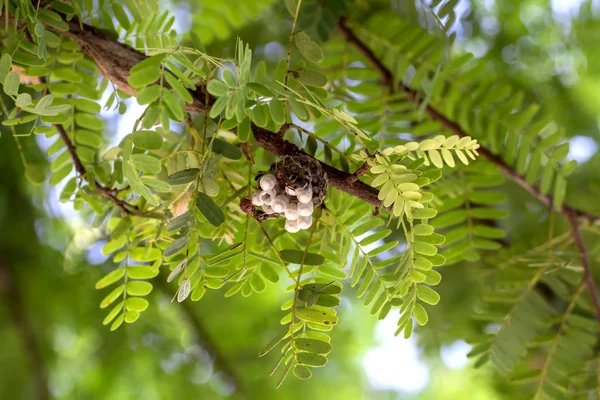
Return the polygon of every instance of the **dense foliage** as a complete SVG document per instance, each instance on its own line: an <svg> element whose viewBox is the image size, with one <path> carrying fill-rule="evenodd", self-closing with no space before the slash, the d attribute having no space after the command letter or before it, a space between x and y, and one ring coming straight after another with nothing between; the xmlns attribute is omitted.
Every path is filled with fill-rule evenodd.
<svg viewBox="0 0 600 400"><path fill-rule="evenodd" d="M276 387L291 375L308 380L336 351L335 330L354 314L340 305L347 296L358 297L376 321L395 315L398 335L408 340L416 327L430 347L459 338L469 341L474 367L492 364L509 396L544 398L595 398L599 392L598 331L600 308L594 277L598 246L583 240L598 237L598 207L578 198L577 188L566 183L578 172L576 161L568 157L570 133L536 100L537 95L489 59L477 58L456 45L457 0L405 1L296 0L211 3L191 18L189 32L177 32L177 19L155 0L99 1L44 1L8 0L2 3L2 51L0 71L3 142L12 141L3 167L15 169L17 155L32 192L35 184L76 209L97 236L87 241L105 240L100 251L112 261L95 282L104 316L97 320L112 331L134 323L153 329L177 317L161 319L151 311L161 300L153 294L157 289L175 299L200 331L194 308L206 301L222 319L214 333L226 335L229 319L247 319L248 334L239 339L257 355L272 357ZM301 197L299 185L306 180L315 184L304 229L290 228L299 217L262 200L278 193L285 204ZM137 103L143 107L131 125L118 127L122 135L113 135L109 114L124 114ZM272 21L271 32L244 37L244 26L259 18ZM10 282L13 258L0 254L7 298L15 299ZM270 291L286 291L279 316L274 302L256 303L255 297ZM240 374L210 348L216 368L232 378ZM88 287L78 287L70 294L72 303L88 295ZM255 315L239 310L269 306ZM12 183L3 184L7 199L13 191ZM13 207L30 201L21 194ZM250 393L238 381L236 393ZM260 180L268 170L272 185ZM430 339L446 329L444 339ZM455 302L453 291L466 293ZM18 318L20 305L9 308ZM36 350L29 361L38 365Z"/></svg>

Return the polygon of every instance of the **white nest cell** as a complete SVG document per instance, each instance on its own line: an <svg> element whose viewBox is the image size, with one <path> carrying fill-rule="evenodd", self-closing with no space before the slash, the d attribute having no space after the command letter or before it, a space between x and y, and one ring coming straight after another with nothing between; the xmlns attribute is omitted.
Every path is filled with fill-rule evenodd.
<svg viewBox="0 0 600 400"><path fill-rule="evenodd" d="M311 227L312 223L312 215L308 216L300 216L298 219L298 225L300 229L308 229Z"/></svg>
<svg viewBox="0 0 600 400"><path fill-rule="evenodd" d="M290 220L286 220L285 224L285 228L288 232L293 233L295 233L299 231L300 229L299 223L298 221Z"/></svg>
<svg viewBox="0 0 600 400"><path fill-rule="evenodd" d="M276 195L275 191L271 190L272 191L262 191L259 196L260 197L260 201L262 201L263 205L270 205L272 201L276 196Z"/></svg>
<svg viewBox="0 0 600 400"><path fill-rule="evenodd" d="M298 210L298 205L295 203L289 203L285 211L285 219L293 221L297 220L299 215Z"/></svg>
<svg viewBox="0 0 600 400"><path fill-rule="evenodd" d="M299 202L302 203L308 203L312 201L313 194L311 185L306 188L301 190L296 190L297 197Z"/></svg>
<svg viewBox="0 0 600 400"><path fill-rule="evenodd" d="M309 203L299 203L297 206L297 212L299 216L311 216L314 210L314 207L312 202L307 202Z"/></svg>
<svg viewBox="0 0 600 400"><path fill-rule="evenodd" d="M252 204L255 206L261 206L263 205L263 201L261 197L261 195L262 191L258 190L254 192L253 191L251 201L252 199Z"/></svg>
<svg viewBox="0 0 600 400"><path fill-rule="evenodd" d="M277 183L277 181L276 177L272 174L264 174L260 179L259 184L260 186L263 191L270 191L274 189Z"/></svg>
<svg viewBox="0 0 600 400"><path fill-rule="evenodd" d="M289 201L287 197L283 195L276 195L272 200L270 204L271 207L275 213L282 213L286 210L289 203Z"/></svg>

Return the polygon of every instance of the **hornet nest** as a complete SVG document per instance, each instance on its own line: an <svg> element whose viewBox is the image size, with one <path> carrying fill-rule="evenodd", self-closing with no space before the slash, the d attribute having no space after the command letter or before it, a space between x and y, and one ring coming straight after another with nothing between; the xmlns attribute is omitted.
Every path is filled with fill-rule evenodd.
<svg viewBox="0 0 600 400"><path fill-rule="evenodd" d="M252 194L252 205L263 208L264 213L277 217L284 216L286 220L285 227L288 232L295 233L302 229L309 229L312 224L312 216L314 209L322 203L327 193L327 176L320 164L317 160L305 154L284 155L279 162L272 164L268 172L259 174L256 178L261 188Z"/></svg>

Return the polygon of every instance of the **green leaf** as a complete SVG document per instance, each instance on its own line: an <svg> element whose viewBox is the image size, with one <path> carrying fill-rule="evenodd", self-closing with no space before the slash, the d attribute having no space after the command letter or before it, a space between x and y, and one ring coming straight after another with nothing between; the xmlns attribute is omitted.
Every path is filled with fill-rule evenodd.
<svg viewBox="0 0 600 400"><path fill-rule="evenodd" d="M417 323L422 326L428 323L428 315L426 311L422 305L418 303L416 303L413 312L413 314Z"/></svg>
<svg viewBox="0 0 600 400"><path fill-rule="evenodd" d="M103 309L109 306L110 305L122 295L125 289L125 285L120 285L112 291L102 300L100 304L100 308Z"/></svg>
<svg viewBox="0 0 600 400"><path fill-rule="evenodd" d="M135 154L131 156L131 160L134 166L140 170L147 173L154 174L159 173L162 167L160 161L155 157L150 155L142 154Z"/></svg>
<svg viewBox="0 0 600 400"><path fill-rule="evenodd" d="M294 41L301 54L309 61L314 63L318 63L323 57L322 51L318 45L304 32L301 31L294 34Z"/></svg>
<svg viewBox="0 0 600 400"><path fill-rule="evenodd" d="M418 236L427 236L431 235L434 231L434 230L433 226L425 224L418 224L413 227L413 233Z"/></svg>
<svg viewBox="0 0 600 400"><path fill-rule="evenodd" d="M56 78L67 82L76 83L80 83L83 81L83 77L79 73L72 69L68 68L60 68L52 70L52 74Z"/></svg>
<svg viewBox="0 0 600 400"><path fill-rule="evenodd" d="M123 6L118 3L113 3L112 8L113 8L113 12L118 22L125 30L129 30L130 25L131 25Z"/></svg>
<svg viewBox="0 0 600 400"><path fill-rule="evenodd" d="M435 217L437 214L437 210L436 210L432 208L420 208L422 209L417 209L412 211L413 218L418 219L427 219Z"/></svg>
<svg viewBox="0 0 600 400"><path fill-rule="evenodd" d="M285 118L284 109L282 104L280 100L273 98L269 103L269 108L272 119L274 123L280 125L284 123L285 123Z"/></svg>
<svg viewBox="0 0 600 400"><path fill-rule="evenodd" d="M45 165L40 164L28 163L25 174L28 180L35 184L40 184L44 182L45 178Z"/></svg>
<svg viewBox="0 0 600 400"><path fill-rule="evenodd" d="M318 254L300 251L298 250L285 249L280 252L281 257L285 262L295 264L302 264L303 260L305 265L319 265L323 264L325 260L324 257Z"/></svg>
<svg viewBox="0 0 600 400"><path fill-rule="evenodd" d="M206 52L204 44L202 42L199 37L195 32L191 31L190 32L190 36L192 40L192 42L195 48L201 52L204 53Z"/></svg>
<svg viewBox="0 0 600 400"><path fill-rule="evenodd" d="M230 89L229 89L225 83L219 80L217 80L213 79L208 82L207 87L207 91L211 94L217 97L222 97L228 94Z"/></svg>
<svg viewBox="0 0 600 400"><path fill-rule="evenodd" d="M111 331L115 331L117 329L121 326L125 319L125 314L121 314L116 318L111 326Z"/></svg>
<svg viewBox="0 0 600 400"><path fill-rule="evenodd" d="M242 142L246 142L250 138L251 130L250 120L246 117L238 126L237 133L240 141Z"/></svg>
<svg viewBox="0 0 600 400"><path fill-rule="evenodd" d="M272 266L267 263L263 263L260 268L260 272L263 277L269 281L273 283L275 283L279 281L279 275Z"/></svg>
<svg viewBox="0 0 600 400"><path fill-rule="evenodd" d="M283 331L273 338L259 353L259 357L261 357L267 354L268 353L280 343L288 334L289 330L287 329Z"/></svg>
<svg viewBox="0 0 600 400"><path fill-rule="evenodd" d="M132 323L136 321L140 316L140 312L138 311L133 311L129 310L131 311L126 311L124 315L125 315L125 322L128 323Z"/></svg>
<svg viewBox="0 0 600 400"><path fill-rule="evenodd" d="M127 269L127 274L129 278L138 279L149 279L153 278L157 276L159 272L159 268L154 268L150 266L128 266Z"/></svg>
<svg viewBox="0 0 600 400"><path fill-rule="evenodd" d="M12 57L7 53L3 53L0 59L0 83L4 83L6 78L10 71L12 64Z"/></svg>
<svg viewBox="0 0 600 400"><path fill-rule="evenodd" d="M173 186L178 185L186 184L194 181L197 177L200 171L197 167L188 169L176 172L168 177L167 182L168 183Z"/></svg>
<svg viewBox="0 0 600 400"><path fill-rule="evenodd" d="M506 201L507 197L505 193L499 192L494 192L491 191L487 192L474 192L469 195L470 199L473 203L486 205L502 203Z"/></svg>
<svg viewBox="0 0 600 400"><path fill-rule="evenodd" d="M138 148L145 150L157 150L161 148L163 144L163 140L162 136L158 133L154 131L146 130L141 130L132 133L131 135L134 145Z"/></svg>
<svg viewBox="0 0 600 400"><path fill-rule="evenodd" d="M161 254L160 250L154 247L138 247L129 251L129 255L134 261L143 262L147 262L154 261L160 258Z"/></svg>
<svg viewBox="0 0 600 400"><path fill-rule="evenodd" d="M294 374L298 379L305 380L309 379L313 376L312 375L311 369L303 365L296 365L294 369Z"/></svg>
<svg viewBox="0 0 600 400"><path fill-rule="evenodd" d="M135 74L146 69L152 69L157 71L161 71L159 66L162 61L167 57L168 53L162 53L157 55L147 58L138 63L131 68L131 74Z"/></svg>
<svg viewBox="0 0 600 400"><path fill-rule="evenodd" d="M475 225L472 230L475 235L478 236L491 239L501 239L505 237L507 233L503 229L482 225Z"/></svg>
<svg viewBox="0 0 600 400"><path fill-rule="evenodd" d="M27 93L21 93L23 94L19 94L14 104L18 107L26 107L32 104L32 100L31 96Z"/></svg>
<svg viewBox="0 0 600 400"><path fill-rule="evenodd" d="M49 94L49 95L44 96L39 100L34 109L38 113L46 109L52 104L53 100L53 96Z"/></svg>
<svg viewBox="0 0 600 400"><path fill-rule="evenodd" d="M144 176L140 178L140 179L143 184L159 193L168 193L170 192L172 187L167 183L153 177L148 176Z"/></svg>
<svg viewBox="0 0 600 400"><path fill-rule="evenodd" d="M298 350L320 354L328 354L332 350L332 346L329 343L315 339L301 338L294 341L295 346Z"/></svg>
<svg viewBox="0 0 600 400"><path fill-rule="evenodd" d="M13 96L17 95L20 83L20 79L18 73L14 71L10 71L4 81L3 88L4 92L8 95Z"/></svg>
<svg viewBox="0 0 600 400"><path fill-rule="evenodd" d="M133 296L143 296L148 295L152 291L153 287L151 283L143 281L132 281L127 283L127 294Z"/></svg>
<svg viewBox="0 0 600 400"><path fill-rule="evenodd" d="M127 298L125 303L127 310L136 311L140 312L145 310L149 306L149 302L145 299L138 297L130 297L128 298Z"/></svg>
<svg viewBox="0 0 600 400"><path fill-rule="evenodd" d="M309 116L308 111L305 105L299 102L293 97L289 97L288 101L294 113L300 120L304 121L308 120Z"/></svg>
<svg viewBox="0 0 600 400"><path fill-rule="evenodd" d="M222 78L226 85L230 88L237 88L239 84L238 79L234 73L231 68L225 67L222 71Z"/></svg>
<svg viewBox="0 0 600 400"><path fill-rule="evenodd" d="M175 97L171 91L165 90L162 92L163 98L163 104L167 103L166 104L173 117L174 120L178 121L182 121L185 117L185 112L181 105L179 100Z"/></svg>
<svg viewBox="0 0 600 400"><path fill-rule="evenodd" d="M310 308L298 308L296 311L296 317L301 320L314 323L319 325L332 326L337 324L338 318L333 313L326 311L320 310L312 307Z"/></svg>
<svg viewBox="0 0 600 400"><path fill-rule="evenodd" d="M414 244L414 248L415 252L428 256L432 256L436 254L437 252L437 248L433 245L428 243L420 242L415 242Z"/></svg>
<svg viewBox="0 0 600 400"><path fill-rule="evenodd" d="M170 73L168 73L164 76L166 76L167 81L173 90L175 92L187 103L192 103L193 101L192 95L190 93L176 77Z"/></svg>
<svg viewBox="0 0 600 400"><path fill-rule="evenodd" d="M162 92L162 87L158 85L151 85L153 86L148 86L141 90L138 94L136 98L140 105L144 105L152 103L158 100Z"/></svg>
<svg viewBox="0 0 600 400"><path fill-rule="evenodd" d="M319 71L309 68L304 68L298 71L299 75L298 80L304 84L309 86L318 87L324 87L327 83L327 78L324 74Z"/></svg>
<svg viewBox="0 0 600 400"><path fill-rule="evenodd" d="M134 73L132 68L132 73L128 79L128 83L135 88L139 88L147 86L155 82L159 79L161 71L160 68L144 68L146 69L136 70Z"/></svg>
<svg viewBox="0 0 600 400"><path fill-rule="evenodd" d="M434 290L427 286L421 285L420 284L417 288L417 297L424 302L428 304L433 305L437 304L439 302L440 298L439 294Z"/></svg>
<svg viewBox="0 0 600 400"><path fill-rule="evenodd" d="M208 221L212 225L216 227L220 226L225 220L225 217L222 211L212 199L204 193L200 192L197 193L196 206Z"/></svg>
<svg viewBox="0 0 600 400"><path fill-rule="evenodd" d="M187 244L189 240L189 236L184 236L179 238L173 242L164 250L163 255L165 257L169 257L176 254L177 253L183 249L184 249Z"/></svg>
<svg viewBox="0 0 600 400"><path fill-rule="evenodd" d="M167 226L166 231L169 232L177 231L183 227L188 225L191 219L191 215L189 211L171 220Z"/></svg>
<svg viewBox="0 0 600 400"><path fill-rule="evenodd" d="M123 305L124 304L120 303L111 309L111 310L107 315L103 321L103 325L106 325L113 321L122 310L123 309Z"/></svg>
<svg viewBox="0 0 600 400"><path fill-rule="evenodd" d="M99 280L97 281L95 285L96 289L101 289L111 285L121 279L124 275L126 271L126 268L117 268L117 269L109 273Z"/></svg>
<svg viewBox="0 0 600 400"><path fill-rule="evenodd" d="M237 147L223 140L218 138L214 138L213 143L212 149L215 153L220 154L224 157L233 160L237 160L241 159L242 155L241 150Z"/></svg>
<svg viewBox="0 0 600 400"><path fill-rule="evenodd" d="M326 365L327 359L323 356L318 354L312 353L302 352L297 354L296 359L299 364L306 365L313 367L322 367Z"/></svg>
<svg viewBox="0 0 600 400"><path fill-rule="evenodd" d="M302 285L303 289L309 290L311 292L315 293L332 295L341 293L342 289L341 285L337 283L330 282L332 283L313 283Z"/></svg>

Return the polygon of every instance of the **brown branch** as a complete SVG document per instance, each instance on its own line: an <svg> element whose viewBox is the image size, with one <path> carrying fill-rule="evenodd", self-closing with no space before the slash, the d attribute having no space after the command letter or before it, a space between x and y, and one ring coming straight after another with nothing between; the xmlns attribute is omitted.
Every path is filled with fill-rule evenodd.
<svg viewBox="0 0 600 400"><path fill-rule="evenodd" d="M32 376L39 399L44 400L52 398L48 388L47 375L44 366L44 362L35 335L33 326L31 324L20 293L18 289L18 284L14 279L14 275L8 266L0 259L0 293L4 298L12 321L19 333L19 337L23 343L24 353L27 359Z"/></svg>
<svg viewBox="0 0 600 400"><path fill-rule="evenodd" d="M353 174L351 176L352 180L355 181L359 179L360 177L361 176L368 172L368 171L371 167L371 165L370 164L365 162L365 163L355 170Z"/></svg>
<svg viewBox="0 0 600 400"><path fill-rule="evenodd" d="M589 264L588 254L583 242L583 241L579 227L578 216L577 212L569 211L565 212L565 216L571 227L571 231L572 237L576 244L579 253L584 274L583 280L589 292L594 310L595 310L596 318L600 323L600 302L594 280L591 272L591 268Z"/></svg>
<svg viewBox="0 0 600 400"><path fill-rule="evenodd" d="M46 28L55 32L66 36L76 41L83 52L95 61L102 75L122 91L135 97L136 92L128 83L131 68L148 57L131 47L122 43L96 28L87 24L83 24L75 17L68 21L63 13L53 10L60 15L69 27L69 31L61 31L47 25ZM193 94L193 102L186 105L186 112L206 113L205 99L206 93L203 86ZM210 97L209 105L214 103L214 98ZM162 86L170 87L165 81Z"/></svg>
<svg viewBox="0 0 600 400"><path fill-rule="evenodd" d="M343 18L338 21L337 27L348 43L352 44L372 65L380 74L385 85L392 91L395 89L395 85L392 73L380 60L373 52L370 48L366 46L346 24L346 20ZM479 153L497 166L508 178L523 188L548 207L553 205L552 196L542 193L538 187L529 183L501 158L495 155L483 146L478 149ZM449 119L429 104L425 107L425 111L431 119L437 121L448 130L461 137L470 136L460 125ZM574 212L578 216L586 219L592 222L600 223L600 216L594 215L567 205L563 204L560 211L564 214ZM418 105L422 103L423 97L415 90L399 82L400 88L407 96L412 101Z"/></svg>
<svg viewBox="0 0 600 400"><path fill-rule="evenodd" d="M63 34L75 40L79 45L83 52L95 61L101 73L110 81L121 90L135 96L135 90L129 85L128 81L130 70L133 66L147 58L146 56L131 47L121 43L97 29L86 24L81 24L76 17L67 22L65 16L61 14L69 26L69 31L65 32L54 30L57 34ZM353 181L352 175L320 162L328 176L329 184L338 189L361 199L375 206L379 206L378 190L358 180ZM297 146L285 140L277 133L252 125L252 130L257 144L273 154L280 156L303 152ZM206 93L205 89L202 85L195 92L191 92L193 103L186 105L186 112L193 112L206 113L209 109L204 105L207 94L211 106L216 99ZM46 27L52 30L51 26Z"/></svg>

